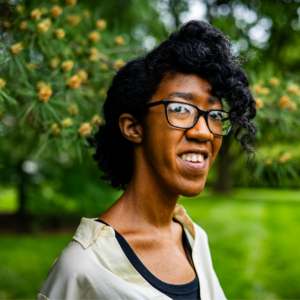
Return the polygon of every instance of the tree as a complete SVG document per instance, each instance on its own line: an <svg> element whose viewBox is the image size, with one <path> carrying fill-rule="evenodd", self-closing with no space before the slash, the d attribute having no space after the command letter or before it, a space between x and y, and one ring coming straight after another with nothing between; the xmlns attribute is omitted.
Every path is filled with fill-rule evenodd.
<svg viewBox="0 0 300 300"><path fill-rule="evenodd" d="M102 122L100 112L109 82L115 71L124 65L124 60L128 55L128 37L121 35L117 35L113 32L106 30L107 21L101 18L100 14L94 13L81 5L76 5L76 0L66 0L63 6L46 2L41 4L37 1L31 1L25 5L13 3L6 1L0 4L1 15L0 36L0 103L1 162L2 168L1 179L7 181L12 180L18 186L20 203L19 213L24 214L26 198L25 186L29 184L28 177L24 171L26 167L26 161L37 158L46 150L45 157L50 160L59 153L69 153L72 159L77 158L82 159L82 147L85 142L85 136L96 130L98 125Z"/></svg>

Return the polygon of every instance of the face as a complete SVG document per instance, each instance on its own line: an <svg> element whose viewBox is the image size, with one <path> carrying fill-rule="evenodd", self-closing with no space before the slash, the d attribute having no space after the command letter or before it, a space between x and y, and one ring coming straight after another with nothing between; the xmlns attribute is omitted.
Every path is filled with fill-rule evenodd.
<svg viewBox="0 0 300 300"><path fill-rule="evenodd" d="M190 196L198 195L203 190L209 169L213 163L221 146L222 141L222 137L212 134L208 128L204 116L200 117L194 127L190 129L181 129L171 126L168 122L165 115L165 106L163 104L151 107L145 121L145 125L143 129L143 140L141 144L144 158L149 170L158 181L168 190L179 195ZM222 109L221 101L211 95L211 86L208 81L195 74L176 73L175 75L167 75L161 83L159 88L152 98L150 102L156 102L165 99L180 101L193 104L202 110L217 109Z"/></svg>

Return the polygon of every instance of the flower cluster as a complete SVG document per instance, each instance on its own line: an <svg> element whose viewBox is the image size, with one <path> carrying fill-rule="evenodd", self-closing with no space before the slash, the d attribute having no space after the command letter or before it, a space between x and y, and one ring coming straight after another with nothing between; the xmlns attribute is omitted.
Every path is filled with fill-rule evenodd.
<svg viewBox="0 0 300 300"><path fill-rule="evenodd" d="M70 60L66 60L68 61L64 61L61 66L62 70L65 71L71 71L73 69L74 65L74 61Z"/></svg>
<svg viewBox="0 0 300 300"><path fill-rule="evenodd" d="M90 124L88 123L83 123L78 130L78 134L83 137L91 133L92 132L92 128Z"/></svg>
<svg viewBox="0 0 300 300"><path fill-rule="evenodd" d="M51 17L55 19L59 17L62 13L62 11L63 11L61 7L57 5L56 5L52 7L50 13L51 13Z"/></svg>
<svg viewBox="0 0 300 300"><path fill-rule="evenodd" d="M66 21L70 24L68 25L75 26L82 20L82 17L79 15L68 15L66 19L68 20Z"/></svg>
<svg viewBox="0 0 300 300"><path fill-rule="evenodd" d="M77 89L81 84L82 78L77 74L75 75L74 75L69 79L67 84L70 89Z"/></svg>
<svg viewBox="0 0 300 300"><path fill-rule="evenodd" d="M63 39L65 37L65 33L64 29L60 28L58 28L57 30L56 28L55 34L57 39Z"/></svg>
<svg viewBox="0 0 300 300"><path fill-rule="evenodd" d="M52 90L50 86L47 86L43 85L39 90L38 96L40 101L44 101L42 102L47 103L52 95L53 94Z"/></svg>
<svg viewBox="0 0 300 300"><path fill-rule="evenodd" d="M2 78L0 78L0 90L4 88L6 84L6 81Z"/></svg>
<svg viewBox="0 0 300 300"><path fill-rule="evenodd" d="M101 30L104 30L106 28L107 24L107 22L105 20L101 19L99 20L97 20L95 24L95 27Z"/></svg>
<svg viewBox="0 0 300 300"><path fill-rule="evenodd" d="M23 49L24 48L22 43L17 43L13 45L10 47L10 48L13 55L15 55L21 52Z"/></svg>
<svg viewBox="0 0 300 300"><path fill-rule="evenodd" d="M48 31L51 25L51 21L48 17L47 19L45 19L37 25L37 31L39 34L43 34Z"/></svg>

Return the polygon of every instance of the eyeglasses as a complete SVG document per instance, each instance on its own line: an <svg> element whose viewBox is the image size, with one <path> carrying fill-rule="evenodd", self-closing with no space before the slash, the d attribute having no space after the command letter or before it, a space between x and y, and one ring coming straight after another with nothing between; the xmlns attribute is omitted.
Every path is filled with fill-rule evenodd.
<svg viewBox="0 0 300 300"><path fill-rule="evenodd" d="M174 127L184 129L189 129L193 127L197 122L201 115L204 115L206 122L207 126L211 133L217 135L221 136L225 136L229 134L232 128L233 122L228 112L223 110L215 109L211 109L207 111L201 110L195 105L184 102L169 100L163 100L156 102L147 104L146 107L151 107L159 105L164 103L166 117L169 124Z"/></svg>

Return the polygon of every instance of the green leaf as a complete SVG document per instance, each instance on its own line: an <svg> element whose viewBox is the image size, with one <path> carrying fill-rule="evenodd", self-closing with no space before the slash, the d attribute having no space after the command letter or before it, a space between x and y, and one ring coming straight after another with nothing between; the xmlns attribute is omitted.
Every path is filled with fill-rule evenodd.
<svg viewBox="0 0 300 300"><path fill-rule="evenodd" d="M17 101L13 98L8 95L4 90L0 90L0 94L4 97L3 98L7 100L10 104L15 105L17 104Z"/></svg>
<svg viewBox="0 0 300 300"><path fill-rule="evenodd" d="M38 102L31 102L28 106L25 113L21 118L20 123L20 125L24 125L24 123L26 119L26 118L31 111L37 103Z"/></svg>

